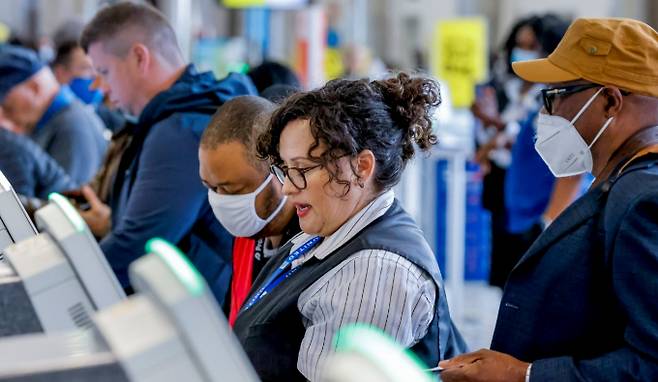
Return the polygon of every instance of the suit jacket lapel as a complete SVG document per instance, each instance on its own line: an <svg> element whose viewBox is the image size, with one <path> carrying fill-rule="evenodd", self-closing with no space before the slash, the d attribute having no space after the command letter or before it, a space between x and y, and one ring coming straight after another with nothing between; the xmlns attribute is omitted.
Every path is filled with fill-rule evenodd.
<svg viewBox="0 0 658 382"><path fill-rule="evenodd" d="M515 268L538 254L543 253L546 248L581 224L586 221L599 212L603 205L602 200L606 196L601 186L587 192L587 193L577 200L569 207L544 231L523 256Z"/></svg>

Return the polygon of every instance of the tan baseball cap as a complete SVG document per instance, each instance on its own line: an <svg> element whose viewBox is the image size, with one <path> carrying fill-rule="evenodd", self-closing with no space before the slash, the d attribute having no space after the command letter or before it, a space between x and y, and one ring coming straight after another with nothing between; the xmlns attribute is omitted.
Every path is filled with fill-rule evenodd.
<svg viewBox="0 0 658 382"><path fill-rule="evenodd" d="M658 97L658 33L648 25L640 21L626 18L579 18L572 23L557 47L547 58L512 63L513 71L520 77L530 82L549 83L564 82L582 79L595 83L614 86L635 93Z"/></svg>

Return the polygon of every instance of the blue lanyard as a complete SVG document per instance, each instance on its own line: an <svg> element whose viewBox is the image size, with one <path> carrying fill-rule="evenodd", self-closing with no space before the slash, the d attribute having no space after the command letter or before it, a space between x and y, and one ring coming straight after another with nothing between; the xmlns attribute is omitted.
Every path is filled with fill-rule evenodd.
<svg viewBox="0 0 658 382"><path fill-rule="evenodd" d="M317 236L312 238L286 257L284 261L270 276L244 306L241 310L245 311L249 309L274 289L277 285L297 272L301 267L300 265L285 272L288 267L296 260L312 249L321 241L321 237Z"/></svg>

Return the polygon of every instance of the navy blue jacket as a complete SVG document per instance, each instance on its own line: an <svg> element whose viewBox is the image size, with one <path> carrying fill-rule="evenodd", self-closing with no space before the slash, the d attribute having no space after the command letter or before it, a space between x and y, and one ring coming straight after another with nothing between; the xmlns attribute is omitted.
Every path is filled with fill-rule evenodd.
<svg viewBox="0 0 658 382"><path fill-rule="evenodd" d="M198 73L191 64L172 87L154 97L147 105L139 117L134 138L121 159L112 195L113 199L109 201L112 212L112 232L101 241L101 247L123 286L129 286L127 270L129 264L143 254L146 241L154 237L159 237L176 244L189 258L206 280L221 305L230 282L232 238L215 218L207 200L207 191L199 179L198 149L200 138L212 115L222 103L237 95L255 94L255 88L245 75L233 74L218 82L210 72Z"/></svg>
<svg viewBox="0 0 658 382"><path fill-rule="evenodd" d="M59 164L28 137L16 134L0 127L0 169L10 182L17 193L25 196L46 199L50 192L60 192L76 188L76 186Z"/></svg>
<svg viewBox="0 0 658 382"><path fill-rule="evenodd" d="M506 284L491 348L510 354L526 362L533 362L530 381L658 381L658 157L646 156L629 166L616 181L605 182L587 193L561 214L535 242L513 270Z"/></svg>

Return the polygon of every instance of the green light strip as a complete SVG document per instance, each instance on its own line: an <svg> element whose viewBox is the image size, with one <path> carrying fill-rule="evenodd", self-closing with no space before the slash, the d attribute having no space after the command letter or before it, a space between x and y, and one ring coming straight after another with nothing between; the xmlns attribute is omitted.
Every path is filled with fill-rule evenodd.
<svg viewBox="0 0 658 382"><path fill-rule="evenodd" d="M381 329L358 323L342 327L334 338L334 344L337 352L354 352L362 355L375 364L392 382L400 382L413 381L428 382L432 381L431 375L424 371L427 367L415 354L396 343L385 333Z"/></svg>
<svg viewBox="0 0 658 382"><path fill-rule="evenodd" d="M194 296L202 296L205 292L205 286L202 278L196 269L185 256L181 253L179 249L162 239L158 238L152 238L146 244L146 252L155 254L163 260L190 293Z"/></svg>
<svg viewBox="0 0 658 382"><path fill-rule="evenodd" d="M82 218L78 213L75 208L71 205L67 198L57 193L52 193L48 195L48 200L58 206L67 218L78 232L84 232L87 228L86 224Z"/></svg>

